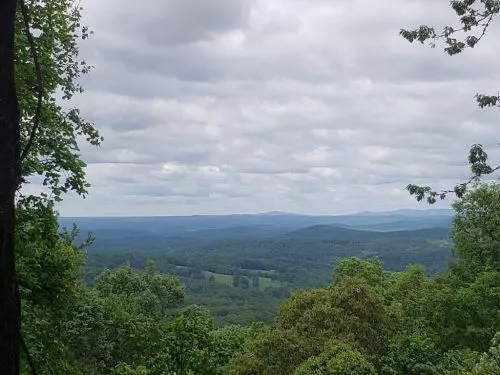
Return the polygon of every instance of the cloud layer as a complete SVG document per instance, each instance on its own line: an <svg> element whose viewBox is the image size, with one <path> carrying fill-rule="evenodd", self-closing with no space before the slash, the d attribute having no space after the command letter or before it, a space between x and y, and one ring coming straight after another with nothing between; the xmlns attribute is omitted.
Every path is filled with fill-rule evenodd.
<svg viewBox="0 0 500 375"><path fill-rule="evenodd" d="M88 200L68 199L61 207L62 215L161 215L281 210L309 213L336 213L418 206L403 189L410 182L446 187L467 177L466 154L469 145L478 141L493 150L492 157L497 155L499 113L477 109L472 98L477 91L497 92L500 60L493 36L499 29L498 24L492 27L482 43L468 53L451 58L439 50L409 44L398 36L399 29L427 23L438 26L453 22L453 15L446 2L440 5L428 0L339 0L149 0L147 4L134 2L85 0L85 20L96 34L82 45L82 55L97 68L83 81L87 91L75 101L86 118L96 123L106 140L100 150L82 147L92 188Z"/></svg>

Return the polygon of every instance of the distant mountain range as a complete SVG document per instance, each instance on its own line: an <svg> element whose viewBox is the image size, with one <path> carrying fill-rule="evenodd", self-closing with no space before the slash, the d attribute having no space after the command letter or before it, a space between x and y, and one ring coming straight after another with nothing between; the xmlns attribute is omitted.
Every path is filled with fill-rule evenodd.
<svg viewBox="0 0 500 375"><path fill-rule="evenodd" d="M374 232L412 231L435 228L446 229L451 227L453 211L449 210L434 209L432 210L402 210L383 212L364 212L348 215L305 215L275 211L259 214L209 215L149 217L60 217L60 223L61 227L71 227L74 222L80 229L82 236L86 236L89 232L98 239L151 237L162 238L166 241L205 240L214 240L236 238L270 238L274 237L327 239L348 238L362 238L367 231L371 237Z"/></svg>

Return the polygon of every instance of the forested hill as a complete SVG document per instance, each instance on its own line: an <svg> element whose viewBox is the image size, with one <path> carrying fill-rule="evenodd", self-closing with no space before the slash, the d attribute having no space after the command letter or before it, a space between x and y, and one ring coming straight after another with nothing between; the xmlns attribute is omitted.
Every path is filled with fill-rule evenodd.
<svg viewBox="0 0 500 375"><path fill-rule="evenodd" d="M85 278L90 286L95 278L104 268L115 268L127 262L135 269L144 268L149 260L155 260L158 270L180 277L188 290L186 303L196 303L208 307L221 322L248 323L256 320L273 321L280 302L295 289L326 286L331 280L331 272L338 259L354 256L365 258L379 257L389 270L402 270L410 263L423 264L430 275L444 269L452 258L448 233L451 217L448 211L408 211L388 213L367 213L345 216L306 216L281 213L250 215L138 218L103 218L61 219L63 226L73 221L81 228L83 236L90 232L96 237L89 249ZM395 230L402 227L406 230Z"/></svg>
<svg viewBox="0 0 500 375"><path fill-rule="evenodd" d="M392 231L411 230L427 228L449 228L451 224L452 210L400 210L388 212L363 212L351 215L321 216L292 214L277 212L258 214L214 215L179 216L135 217L60 217L60 224L64 227L70 227L73 223L77 224L83 234L90 232L100 238L117 237L149 236L180 237L184 238L200 237L229 238L237 236L258 236L267 237L286 233L316 225L332 225L362 230L381 231Z"/></svg>

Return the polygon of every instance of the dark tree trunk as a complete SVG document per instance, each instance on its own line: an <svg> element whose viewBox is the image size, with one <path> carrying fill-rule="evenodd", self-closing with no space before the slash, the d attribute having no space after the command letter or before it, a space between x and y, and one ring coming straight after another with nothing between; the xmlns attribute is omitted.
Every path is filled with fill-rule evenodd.
<svg viewBox="0 0 500 375"><path fill-rule="evenodd" d="M19 131L19 110L15 88L14 65L14 32L16 5L16 0L0 0L0 373L4 375L19 375L20 347L20 303L15 270L15 244L14 237L15 217L14 213L15 203L15 192L17 184L20 160Z"/></svg>

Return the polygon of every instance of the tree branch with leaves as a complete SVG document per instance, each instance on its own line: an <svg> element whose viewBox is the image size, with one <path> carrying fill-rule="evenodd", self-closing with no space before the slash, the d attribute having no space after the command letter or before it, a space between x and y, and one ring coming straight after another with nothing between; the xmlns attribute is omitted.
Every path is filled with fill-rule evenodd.
<svg viewBox="0 0 500 375"><path fill-rule="evenodd" d="M434 49L438 43L444 43L444 52L451 56L464 52L467 48L474 48L483 38L492 22L500 12L500 0L452 0L449 4L459 19L459 26L444 26L440 32L435 28L424 25L412 30L402 29L399 34L411 43L416 42L427 43ZM500 170L500 165L492 166L487 162L488 156L481 144L473 144L469 150L468 162L472 173L470 178L466 181L458 184L452 189L439 191L427 186L422 186L410 184L406 187L410 194L416 197L417 201L425 200L430 204L436 203L438 199L444 200L450 193L461 198L470 186L480 181L486 176L491 175ZM500 107L500 94L488 95L476 93L474 97L480 108L493 107Z"/></svg>

